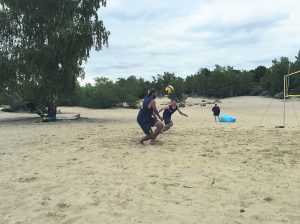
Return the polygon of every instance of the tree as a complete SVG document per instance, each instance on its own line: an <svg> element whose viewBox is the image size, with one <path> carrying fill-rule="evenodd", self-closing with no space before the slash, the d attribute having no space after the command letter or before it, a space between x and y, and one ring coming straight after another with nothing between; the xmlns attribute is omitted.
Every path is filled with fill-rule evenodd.
<svg viewBox="0 0 300 224"><path fill-rule="evenodd" d="M282 57L281 56L280 61L276 60L276 59L272 61L272 66L268 69L267 70L266 74L261 80L261 84L263 88L267 90L269 94L273 95L275 94L283 91L283 83L284 77L288 72L289 63L289 59L286 57Z"/></svg>
<svg viewBox="0 0 300 224"><path fill-rule="evenodd" d="M139 78L138 80L135 76L131 76L126 79L120 77L116 83L116 84L119 88L119 97L123 103L125 103L131 108L137 108L139 103L139 99L144 97L148 89L144 80L145 79Z"/></svg>
<svg viewBox="0 0 300 224"><path fill-rule="evenodd" d="M294 75L289 78L289 90L291 94L300 94L300 75ZM295 56L296 61L290 64L290 73L292 73L300 70L300 51L299 51L297 56Z"/></svg>
<svg viewBox="0 0 300 224"><path fill-rule="evenodd" d="M266 73L267 68L264 66L259 66L253 70L249 71L252 72L254 75L254 81L258 82L259 83L261 79Z"/></svg>
<svg viewBox="0 0 300 224"><path fill-rule="evenodd" d="M0 0L0 53L5 56L1 63L8 71L0 78L6 80L5 84L12 81L19 84L30 84L30 86L40 90L39 95L40 100L50 108L55 108L61 97L70 94L74 90L76 81L78 77L84 78L84 71L81 64L88 59L90 50L93 46L97 50L101 50L103 46L108 46L108 41L109 33L98 16L97 12L100 7L106 5L106 0L91 0L87 1L77 0ZM11 64L14 64L14 70L9 70ZM52 109L50 116L55 112Z"/></svg>

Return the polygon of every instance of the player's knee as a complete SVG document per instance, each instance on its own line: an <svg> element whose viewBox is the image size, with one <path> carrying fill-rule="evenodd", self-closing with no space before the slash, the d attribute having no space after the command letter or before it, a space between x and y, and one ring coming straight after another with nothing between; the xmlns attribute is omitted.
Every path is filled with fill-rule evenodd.
<svg viewBox="0 0 300 224"><path fill-rule="evenodd" d="M163 123L159 121L157 125L157 128L163 128L164 124Z"/></svg>

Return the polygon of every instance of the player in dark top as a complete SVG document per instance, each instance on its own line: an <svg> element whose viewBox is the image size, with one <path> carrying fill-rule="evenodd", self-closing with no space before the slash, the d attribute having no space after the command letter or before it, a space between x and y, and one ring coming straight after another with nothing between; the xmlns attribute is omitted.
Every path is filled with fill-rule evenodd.
<svg viewBox="0 0 300 224"><path fill-rule="evenodd" d="M154 89L149 89L147 95L144 99L142 106L138 114L137 119L138 124L139 124L146 136L142 138L139 142L139 143L143 144L143 142L151 139L151 144L155 144L156 139L159 134L163 128L164 127L163 122L162 124L163 119L159 114L158 109L157 111L155 99L157 96L157 91ZM155 126L156 129L153 134L151 127ZM156 118L158 117L161 121L160 121Z"/></svg>
<svg viewBox="0 0 300 224"><path fill-rule="evenodd" d="M220 115L220 110L219 106L215 103L214 107L212 109L215 121L216 122L217 122L217 118L216 120L217 117L219 122L220 122L219 113Z"/></svg>
<svg viewBox="0 0 300 224"><path fill-rule="evenodd" d="M173 126L173 122L171 121L171 117L173 113L177 111L182 115L187 117L189 116L183 113L182 113L177 105L176 99L172 99L171 102L171 104L159 110L160 113L163 109L164 110L163 114L163 118L165 125L162 131L163 132L167 131L169 129Z"/></svg>

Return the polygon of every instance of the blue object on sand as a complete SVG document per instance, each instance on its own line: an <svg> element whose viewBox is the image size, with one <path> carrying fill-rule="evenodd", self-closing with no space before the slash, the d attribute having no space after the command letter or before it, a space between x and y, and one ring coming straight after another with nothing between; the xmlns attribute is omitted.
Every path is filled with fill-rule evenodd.
<svg viewBox="0 0 300 224"><path fill-rule="evenodd" d="M236 118L232 117L228 115L227 115L223 114L225 115L220 115L220 122L227 122L232 123L236 121Z"/></svg>

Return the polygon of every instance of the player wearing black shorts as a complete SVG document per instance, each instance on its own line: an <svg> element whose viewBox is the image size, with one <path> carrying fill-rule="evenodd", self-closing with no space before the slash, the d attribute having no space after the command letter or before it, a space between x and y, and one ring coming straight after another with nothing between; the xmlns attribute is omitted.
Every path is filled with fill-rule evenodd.
<svg viewBox="0 0 300 224"><path fill-rule="evenodd" d="M173 123L171 119L173 113L177 111L182 115L188 117L188 115L181 112L178 106L177 105L176 99L172 99L171 102L171 104L159 110L160 113L163 109L164 110L163 114L163 118L165 125L162 131L163 132L167 131L169 129L173 126Z"/></svg>
<svg viewBox="0 0 300 224"><path fill-rule="evenodd" d="M220 115L220 110L219 106L215 103L214 108L213 106L212 110L214 117L216 123L217 121L217 117L219 122L220 122L219 113Z"/></svg>
<svg viewBox="0 0 300 224"><path fill-rule="evenodd" d="M151 144L155 144L156 139L159 134L163 128L163 123L161 122L163 119L159 114L159 112L157 111L155 99L157 95L157 91L154 89L149 89L147 95L144 99L142 106L139 112L137 117L137 121L143 131L146 135L146 136L142 138L139 142L139 143L143 144L143 142L151 139ZM156 129L153 134L152 127L155 125ZM160 121L156 118L158 117L161 121Z"/></svg>

